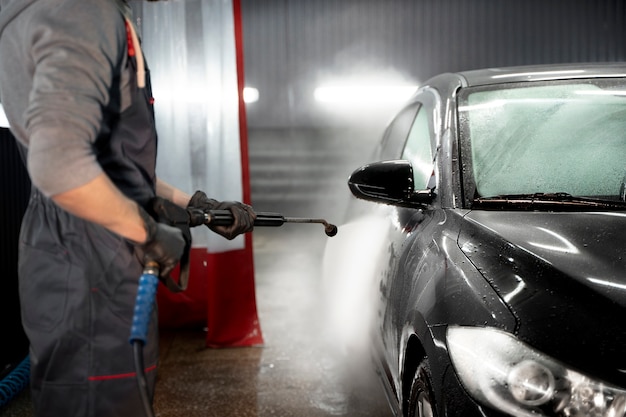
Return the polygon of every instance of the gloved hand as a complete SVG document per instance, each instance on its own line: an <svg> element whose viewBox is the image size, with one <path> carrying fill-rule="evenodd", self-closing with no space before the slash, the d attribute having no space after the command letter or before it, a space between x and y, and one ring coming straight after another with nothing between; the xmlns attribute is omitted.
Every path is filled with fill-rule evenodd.
<svg viewBox="0 0 626 417"><path fill-rule="evenodd" d="M251 206L238 202L220 202L214 199L209 199L203 191L196 191L190 200L187 207L189 209L199 209L206 213L210 210L229 210L232 214L234 220L232 224L227 226L217 226L207 225L212 231L219 234L227 239L231 240L240 234L252 231L254 226L254 221L256 218L256 214ZM201 223L192 223L191 226L196 226Z"/></svg>
<svg viewBox="0 0 626 417"><path fill-rule="evenodd" d="M157 223L145 210L140 207L139 212L147 231L147 238L145 243L139 245L142 252L144 263L148 261L154 261L158 263L159 267L159 275L162 277L167 277L171 271L175 268L184 253L185 241L182 231L180 229L161 223Z"/></svg>

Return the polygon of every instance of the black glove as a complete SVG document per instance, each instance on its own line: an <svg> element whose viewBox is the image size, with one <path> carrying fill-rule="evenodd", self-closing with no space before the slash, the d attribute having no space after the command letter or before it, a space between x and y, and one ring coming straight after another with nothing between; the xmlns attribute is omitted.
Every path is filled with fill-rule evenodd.
<svg viewBox="0 0 626 417"><path fill-rule="evenodd" d="M254 221L256 218L256 214L251 206L238 202L220 202L216 200L208 198L204 192L200 191L196 191L190 200L187 207L189 209L199 209L205 213L211 210L228 210L232 213L233 219L233 224L226 226L217 226L207 225L211 230L230 240L231 240L240 234L252 231L254 226ZM191 227L201 224L192 221Z"/></svg>
<svg viewBox="0 0 626 417"><path fill-rule="evenodd" d="M159 275L166 278L176 266L183 255L186 243L181 230L177 228L162 223L158 223L143 209L139 207L139 212L147 231L147 240L139 246L143 253L143 259L144 263L151 261L157 262L159 266Z"/></svg>

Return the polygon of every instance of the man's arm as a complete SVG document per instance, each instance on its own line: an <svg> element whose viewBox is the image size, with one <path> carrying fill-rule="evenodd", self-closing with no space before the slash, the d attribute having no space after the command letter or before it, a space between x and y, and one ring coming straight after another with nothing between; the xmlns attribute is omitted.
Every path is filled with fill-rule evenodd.
<svg viewBox="0 0 626 417"><path fill-rule="evenodd" d="M192 196L190 195L158 178L157 177L156 186L156 192L157 196L164 198L183 208L186 208Z"/></svg>
<svg viewBox="0 0 626 417"><path fill-rule="evenodd" d="M101 225L115 233L137 243L142 243L146 241L147 235L146 227L139 213L139 207L135 202L129 199L119 191L105 174L100 174L88 183L61 193L51 196L52 200L63 209L77 216Z"/></svg>
<svg viewBox="0 0 626 417"><path fill-rule="evenodd" d="M50 196L55 203L70 213L100 225L115 233L141 245L144 261L148 260L155 261L159 264L161 276L167 276L176 265L183 254L185 243L182 231L174 227L157 223L133 201L124 196L113 184L105 174L101 174L94 179L81 186Z"/></svg>

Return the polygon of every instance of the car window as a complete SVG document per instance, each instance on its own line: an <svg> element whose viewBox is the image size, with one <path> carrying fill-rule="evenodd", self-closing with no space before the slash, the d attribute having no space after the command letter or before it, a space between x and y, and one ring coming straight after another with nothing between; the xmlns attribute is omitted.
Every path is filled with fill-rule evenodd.
<svg viewBox="0 0 626 417"><path fill-rule="evenodd" d="M419 103L413 103L405 108L394 118L385 131L381 145L379 159L382 160L396 159L400 158L404 146L410 129L415 118L416 113L419 108Z"/></svg>
<svg viewBox="0 0 626 417"><path fill-rule="evenodd" d="M626 171L626 86L624 79L608 80L581 80L565 82L548 82L538 85L519 84L468 90L461 94L459 117L463 141L468 142L470 149L463 162L471 165L471 173L478 196L490 196L541 193L568 193L573 195L618 199Z"/></svg>
<svg viewBox="0 0 626 417"><path fill-rule="evenodd" d="M423 106L418 113L411 128L402 157L404 159L410 161L413 167L414 173L415 189L426 189L433 172L433 155L431 145L431 130L429 125L428 110Z"/></svg>

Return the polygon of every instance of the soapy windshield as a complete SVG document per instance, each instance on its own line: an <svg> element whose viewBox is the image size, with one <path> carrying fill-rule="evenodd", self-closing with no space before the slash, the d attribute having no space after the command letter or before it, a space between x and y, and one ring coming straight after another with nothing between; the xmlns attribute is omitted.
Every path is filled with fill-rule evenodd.
<svg viewBox="0 0 626 417"><path fill-rule="evenodd" d="M459 102L459 119L465 151L464 167L468 167L475 188L474 197L482 197L560 193L579 196L618 200L623 189L626 170L626 81L622 79L605 79L601 80L578 80L566 82L545 82L539 85L526 83L463 90Z"/></svg>

